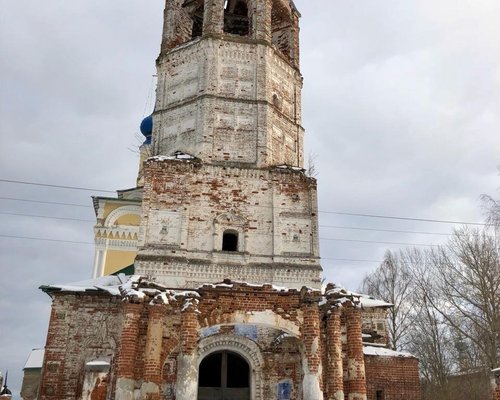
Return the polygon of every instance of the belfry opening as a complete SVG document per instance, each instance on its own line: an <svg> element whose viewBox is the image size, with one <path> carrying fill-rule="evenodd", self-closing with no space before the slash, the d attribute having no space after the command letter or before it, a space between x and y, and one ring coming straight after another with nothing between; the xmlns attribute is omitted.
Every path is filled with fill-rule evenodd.
<svg viewBox="0 0 500 400"><path fill-rule="evenodd" d="M198 392L198 400L250 400L250 367L246 360L242 357L235 353L227 351L221 351L209 355L203 359L199 367Z"/></svg>
<svg viewBox="0 0 500 400"><path fill-rule="evenodd" d="M248 7L246 1L242 0L228 0L225 2L224 15L224 32L233 34L241 36L248 36L249 34L250 20L248 12Z"/></svg>

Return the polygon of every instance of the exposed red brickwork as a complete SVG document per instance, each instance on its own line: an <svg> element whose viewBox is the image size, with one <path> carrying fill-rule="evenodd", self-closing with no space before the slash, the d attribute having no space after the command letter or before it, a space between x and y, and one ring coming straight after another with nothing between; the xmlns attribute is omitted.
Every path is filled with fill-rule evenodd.
<svg viewBox="0 0 500 400"><path fill-rule="evenodd" d="M165 307L158 305L150 305L148 308L148 325L144 355L144 374L143 372L144 381L150 383L157 385L153 390L148 391L147 395L149 400L159 400L160 396L159 387L161 383L161 358L162 348L163 326L163 319L165 315Z"/></svg>
<svg viewBox="0 0 500 400"><path fill-rule="evenodd" d="M144 307L142 304L123 303L124 320L121 337L121 343L117 366L117 374L119 378L125 378L132 379L135 377L134 372L134 368L137 355L139 328L139 320Z"/></svg>
<svg viewBox="0 0 500 400"><path fill-rule="evenodd" d="M348 392L351 400L366 400L366 384L362 335L362 316L360 308L350 307L345 307L347 335L347 362L348 384Z"/></svg>
<svg viewBox="0 0 500 400"><path fill-rule="evenodd" d="M75 392L81 393L85 372L84 367L87 362L104 357L112 358L116 352L120 337L120 331L122 323L122 304L121 299L113 298L103 294L70 293L66 294L55 293L52 308L47 337L43 372L40 389L40 398L44 400L71 398Z"/></svg>
<svg viewBox="0 0 500 400"><path fill-rule="evenodd" d="M262 287L254 287L244 284L233 284L233 288L230 289L222 287L213 288L209 287L203 287L199 291L203 299L197 307L205 318L200 318L201 324L203 326L215 325L230 321L230 316L235 312L243 312L272 310L276 314L287 320L293 321L298 324L298 316L300 308L300 293L296 290L280 293L272 290L272 285L265 285Z"/></svg>
<svg viewBox="0 0 500 400"><path fill-rule="evenodd" d="M325 392L324 398L328 400L340 400L342 391L353 400L365 398L366 392L361 327L361 310L353 307L327 308L318 304L322 296L317 292L306 290L277 291L270 285L256 286L230 282L220 286L206 286L194 292L176 295L169 300L169 304L150 304L154 298L146 296L141 304L125 303L119 298L101 294L55 294L47 342L47 354L42 385L42 399L68 400L80 397L85 370L85 363L106 354L117 360L111 364L110 381L100 379L91 392L92 400L115 399L117 387L125 378L131 382L128 390L140 389L146 400L174 400L179 382L179 356L192 356L195 364L199 345L207 336L243 337L256 342L262 350L261 382L262 396L255 399L262 400L276 398L278 383L285 382L292 384L292 400L305 400L299 393L305 393L301 380L305 371L313 383ZM419 400L418 360L411 358L396 358L366 357L369 400L375 397L377 390L384 390L384 400L400 399L403 394L406 400ZM342 343L342 331L347 334L346 342ZM343 370L349 379L343 383ZM109 316L107 321L101 319L105 315ZM343 358L347 360L343 367Z"/></svg>
<svg viewBox="0 0 500 400"><path fill-rule="evenodd" d="M409 400L420 400L420 381L418 369L418 359L405 357L387 357L365 356L365 364L368 394L368 399L376 399L376 391L381 391L383 395L383 400L398 400L402 399Z"/></svg>
<svg viewBox="0 0 500 400"><path fill-rule="evenodd" d="M102 379L98 378L96 382L95 386L90 395L90 400L106 400L107 395L108 383L107 379Z"/></svg>
<svg viewBox="0 0 500 400"><path fill-rule="evenodd" d="M304 320L302 328L302 340L304 345L307 363L310 372L316 374L321 370L322 352L320 341L320 319L319 308L317 304L312 303L303 305L302 309L304 317Z"/></svg>
<svg viewBox="0 0 500 400"><path fill-rule="evenodd" d="M198 321L198 317L195 310L193 306L189 306L182 312L181 321L181 330L180 334L181 344L181 349L183 354L193 354L197 346L199 326Z"/></svg>
<svg viewBox="0 0 500 400"><path fill-rule="evenodd" d="M500 372L499 370L495 370L493 374L492 382L493 386L492 391L492 399L495 400L500 400Z"/></svg>
<svg viewBox="0 0 500 400"><path fill-rule="evenodd" d="M338 398L344 395L342 348L341 333L341 313L339 308L336 307L331 310L329 315L327 315L327 320L326 335L328 348L327 349L327 355L328 365L326 373L327 391L327 400L338 400Z"/></svg>

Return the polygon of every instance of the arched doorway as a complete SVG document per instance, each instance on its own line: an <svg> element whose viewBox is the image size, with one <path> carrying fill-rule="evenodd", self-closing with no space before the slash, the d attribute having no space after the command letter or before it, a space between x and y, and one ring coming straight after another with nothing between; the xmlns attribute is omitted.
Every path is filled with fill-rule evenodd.
<svg viewBox="0 0 500 400"><path fill-rule="evenodd" d="M198 400L250 400L250 367L246 360L237 354L229 351L220 351L209 355L202 360L199 367L199 377Z"/></svg>

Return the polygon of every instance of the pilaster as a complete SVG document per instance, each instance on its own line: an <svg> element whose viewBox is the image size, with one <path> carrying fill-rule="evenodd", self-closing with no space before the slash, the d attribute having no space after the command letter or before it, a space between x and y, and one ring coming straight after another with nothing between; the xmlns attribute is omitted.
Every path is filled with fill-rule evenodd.
<svg viewBox="0 0 500 400"><path fill-rule="evenodd" d="M224 25L224 0L206 0L205 2L204 15L203 34L208 35L212 34L219 35L223 33Z"/></svg>
<svg viewBox="0 0 500 400"><path fill-rule="evenodd" d="M327 376L327 382L328 400L344 400L343 364L342 355L341 324L341 320L340 309L337 307L332 307L327 317L327 343L328 347L327 354L328 363Z"/></svg>
<svg viewBox="0 0 500 400"><path fill-rule="evenodd" d="M197 354L197 345L199 326L196 309L193 305L188 303L184 308L181 315L180 350L178 361L176 392L176 400L192 400L197 398L198 387L197 382L198 371Z"/></svg>
<svg viewBox="0 0 500 400"><path fill-rule="evenodd" d="M354 306L346 306L345 310L346 320L347 342L348 390L348 400L367 400L366 378L364 360L362 337L362 314L360 309Z"/></svg>
<svg viewBox="0 0 500 400"><path fill-rule="evenodd" d="M65 366L65 352L66 344L69 332L69 325L66 318L66 313L61 303L61 298L57 295L52 302L51 313L45 348L45 353L39 392L40 399L47 400L60 398L63 394L65 389L64 384L60 379Z"/></svg>
<svg viewBox="0 0 500 400"><path fill-rule="evenodd" d="M303 381L303 398L309 400L323 400L322 383L322 374L323 372L320 333L321 328L320 311L318 303L319 299L315 298L314 293L309 293L305 299L301 308L304 316L304 320L302 328L302 340L304 345L305 357L303 361L304 376Z"/></svg>
<svg viewBox="0 0 500 400"><path fill-rule="evenodd" d="M272 0L253 0L252 4L254 9L253 27L255 39L265 41L271 44L272 38Z"/></svg>
<svg viewBox="0 0 500 400"><path fill-rule="evenodd" d="M192 25L190 16L186 12L182 6L183 0L167 0L164 11L164 21L162 42L161 49L162 52L167 51L189 40L191 35L191 29Z"/></svg>
<svg viewBox="0 0 500 400"><path fill-rule="evenodd" d="M124 303L123 306L124 319L117 365L116 398L122 400L134 400L135 379L134 368L136 363L138 343L139 326L139 322L143 308L143 304Z"/></svg>
<svg viewBox="0 0 500 400"><path fill-rule="evenodd" d="M300 34L299 21L300 15L295 11L293 11L292 14L291 40L291 46L290 59L292 63L296 68L300 68Z"/></svg>
<svg viewBox="0 0 500 400"><path fill-rule="evenodd" d="M152 400L160 400L161 371L161 356L162 348L163 326L163 318L165 314L165 308L161 305L148 305L148 312L149 316L144 359L144 367L143 382L141 386L141 398Z"/></svg>

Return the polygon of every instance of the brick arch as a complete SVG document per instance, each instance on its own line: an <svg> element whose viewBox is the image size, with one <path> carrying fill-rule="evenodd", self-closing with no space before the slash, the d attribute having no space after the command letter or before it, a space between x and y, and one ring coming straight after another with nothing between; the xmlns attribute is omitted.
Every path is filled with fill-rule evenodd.
<svg viewBox="0 0 500 400"><path fill-rule="evenodd" d="M251 400L264 400L263 395L263 382L262 371L264 363L260 348L256 343L249 339L239 336L227 334L221 334L208 337L201 340L198 345L198 367L203 359L213 353L221 351L231 351L243 357L249 364L252 377L251 382Z"/></svg>

